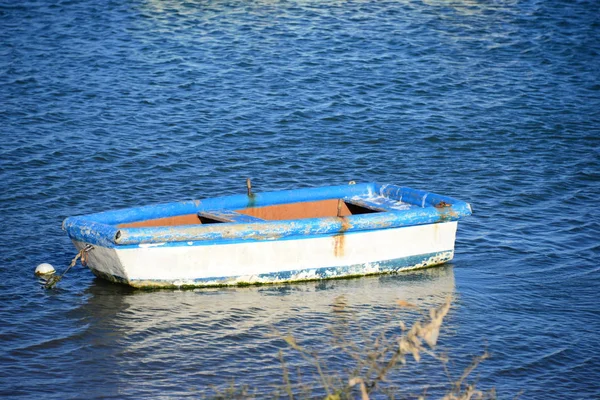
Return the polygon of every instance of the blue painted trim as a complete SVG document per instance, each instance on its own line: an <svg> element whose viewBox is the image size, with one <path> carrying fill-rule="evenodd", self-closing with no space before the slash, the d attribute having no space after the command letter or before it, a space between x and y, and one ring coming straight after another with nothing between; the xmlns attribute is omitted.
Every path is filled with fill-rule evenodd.
<svg viewBox="0 0 600 400"><path fill-rule="evenodd" d="M115 242L119 229L114 226L93 221L85 216L79 217L71 217L66 219L63 223L63 229L66 230L70 238L76 240L95 245L98 245L111 248L111 247L115 247Z"/></svg>
<svg viewBox="0 0 600 400"><path fill-rule="evenodd" d="M180 241L160 242L160 248L173 247L184 247L207 246L229 245L234 244L244 243L263 242L269 240L265 238L261 238L253 240L240 238L241 239L227 239L211 240L189 241ZM338 230L337 232L326 234L321 234L307 235L303 234L298 236L289 236L274 238L270 239L271 240L281 241L300 240L309 239L332 238L341 234ZM109 248L126 249L139 249L139 248L149 244L150 243L134 243L132 244L124 244L105 246ZM344 235L350 235L362 233L364 230L344 232Z"/></svg>
<svg viewBox="0 0 600 400"><path fill-rule="evenodd" d="M222 209L239 209L309 201L315 201L354 195L364 195L375 189L374 184L358 184L356 185L349 185L299 189L273 192L257 193L250 197L246 195L237 195L218 197L200 200L177 202L116 210L86 215L85 217L92 221L112 225L116 225L150 219L169 217L188 214L193 214L203 211L210 211Z"/></svg>
<svg viewBox="0 0 600 400"><path fill-rule="evenodd" d="M470 204L449 197L398 186L367 183L361 184L260 193L252 196L242 195L227 196L203 200L180 202L110 211L83 216L67 218L63 223L63 227L71 238L82 242L110 247L156 243L189 242L202 242L212 244L234 241L264 241L337 234L453 221L471 214ZM388 212L354 215L342 218L333 217L280 221L268 221L257 223L228 223L140 228L118 228L118 224L217 210L231 210L282 204L360 196L367 197L378 195L417 206L407 210L395 210L390 208Z"/></svg>

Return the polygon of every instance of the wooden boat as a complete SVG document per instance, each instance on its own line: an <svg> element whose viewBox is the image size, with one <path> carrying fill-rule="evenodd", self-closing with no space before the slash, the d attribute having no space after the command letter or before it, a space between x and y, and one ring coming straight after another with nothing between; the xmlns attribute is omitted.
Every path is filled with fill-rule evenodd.
<svg viewBox="0 0 600 400"><path fill-rule="evenodd" d="M247 194L123 209L67 218L62 225L78 250L84 252L89 268L99 277L137 287L182 287L260 284L350 277L394 272L437 265L452 260L458 219L471 214L470 204L445 196L394 185L364 183L253 194L249 184Z"/></svg>

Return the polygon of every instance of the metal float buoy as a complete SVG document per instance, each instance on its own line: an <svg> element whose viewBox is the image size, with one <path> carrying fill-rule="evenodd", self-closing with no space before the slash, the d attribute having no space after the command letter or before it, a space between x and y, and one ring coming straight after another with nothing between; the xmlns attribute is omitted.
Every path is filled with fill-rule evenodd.
<svg viewBox="0 0 600 400"><path fill-rule="evenodd" d="M40 276L46 276L54 274L56 272L54 267L50 264L48 263L42 263L37 266L35 270L35 275Z"/></svg>

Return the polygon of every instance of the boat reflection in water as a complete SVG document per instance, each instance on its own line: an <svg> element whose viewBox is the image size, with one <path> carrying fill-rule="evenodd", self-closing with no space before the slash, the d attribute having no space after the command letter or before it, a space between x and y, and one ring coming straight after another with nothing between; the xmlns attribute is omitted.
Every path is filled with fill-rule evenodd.
<svg viewBox="0 0 600 400"><path fill-rule="evenodd" d="M399 332L399 320L410 321L423 312L444 302L456 290L452 265L392 275L291 284L178 291L141 291L96 280L88 290L89 300L81 310L89 323L87 334L93 337L90 350L98 362L93 364L96 380L103 372L117 395L143 396L158 391L174 396L190 395L190 391L204 391L210 385L224 386L245 384L268 391L282 383L282 371L278 351L286 348L285 342L273 332L292 333L299 343L318 350L323 362L341 370L348 366L330 346L331 328L340 323L359 325L366 330ZM299 357L288 356L285 362L301 367L307 363ZM418 307L398 307L397 300L403 300Z"/></svg>

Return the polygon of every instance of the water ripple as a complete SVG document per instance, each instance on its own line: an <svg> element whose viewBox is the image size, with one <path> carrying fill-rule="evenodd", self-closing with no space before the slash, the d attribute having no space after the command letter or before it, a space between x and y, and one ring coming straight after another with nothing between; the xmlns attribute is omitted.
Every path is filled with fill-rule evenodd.
<svg viewBox="0 0 600 400"><path fill-rule="evenodd" d="M195 397L210 385L249 384L264 395L282 380L278 351L286 346L273 332L292 330L303 341L318 349L333 371L344 371L351 363L328 347L328 327L340 321L331 308L337 296L345 296L364 327L395 332L398 313L393 301L407 297L427 309L452 292L456 299L441 343L455 358L458 369L486 347L494 357L479 367L481 386L497 388L504 398L524 389L524 397L551 399L600 397L597 340L600 329L597 306L598 267L600 139L599 28L593 1L428 1L418 2L213 1L203 2L137 0L128 3L83 1L0 3L0 217L4 231L0 238L0 395L21 398L86 398ZM32 276L34 266L45 261L64 268L75 253L60 227L65 216L122 207L243 192L246 177L261 191L365 181L392 182L452 195L472 202L476 213L459 226L455 263L443 269L414 275L276 287L210 291L140 293L102 283L82 268L73 269L58 291L44 292ZM426 384L434 397L447 378L431 361L395 376L416 393ZM313 372L299 357L288 358L289 366Z"/></svg>

